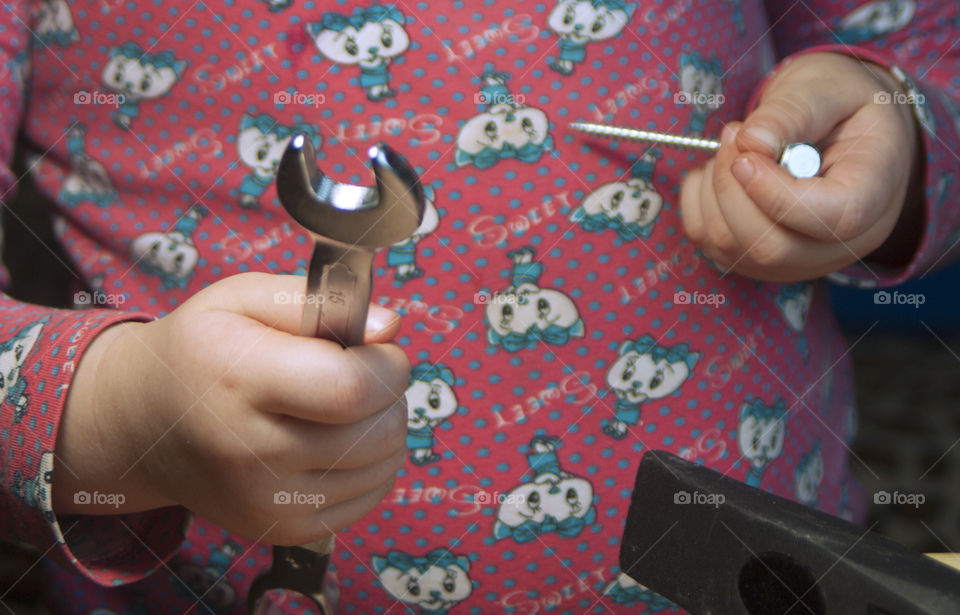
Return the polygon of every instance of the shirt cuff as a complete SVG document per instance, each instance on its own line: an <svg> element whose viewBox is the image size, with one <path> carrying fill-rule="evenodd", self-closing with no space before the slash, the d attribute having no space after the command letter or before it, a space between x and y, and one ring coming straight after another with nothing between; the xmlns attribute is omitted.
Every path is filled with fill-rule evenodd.
<svg viewBox="0 0 960 615"><path fill-rule="evenodd" d="M0 527L6 539L31 546L63 563L68 562L90 579L103 585L115 585L143 579L178 550L184 538L190 515L184 508L174 507L132 514L96 516L54 515L51 498L55 443L67 393L74 371L90 342L107 327L125 321L148 321L155 318L149 314L103 309L78 311L60 310L26 304L15 304L5 308L0 337L8 339L0 347L0 353L9 353L14 365L3 367L7 387L3 393L0 429L3 457L0 461L0 511ZM77 492L75 498L104 497L99 494Z"/></svg>

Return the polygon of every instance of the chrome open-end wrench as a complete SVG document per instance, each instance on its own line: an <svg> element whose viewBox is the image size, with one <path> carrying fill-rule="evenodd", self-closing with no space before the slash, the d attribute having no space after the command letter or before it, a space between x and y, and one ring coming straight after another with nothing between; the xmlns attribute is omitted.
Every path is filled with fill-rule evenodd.
<svg viewBox="0 0 960 615"><path fill-rule="evenodd" d="M374 146L368 152L376 180L375 188L339 183L326 176L318 169L314 150L307 136L297 134L289 144L280 162L276 179L279 200L288 213L312 235L314 245L307 276L302 335L333 340L345 347L362 344L372 288L373 259L377 251L405 239L415 231L422 221L425 204L424 192L417 175L404 158L382 143ZM334 536L319 542L301 546L274 546L272 568L253 582L248 597L248 610L254 614L269 601L261 599L267 591L282 589L297 592L316 607L321 615L333 615L337 597L323 582L334 544Z"/></svg>

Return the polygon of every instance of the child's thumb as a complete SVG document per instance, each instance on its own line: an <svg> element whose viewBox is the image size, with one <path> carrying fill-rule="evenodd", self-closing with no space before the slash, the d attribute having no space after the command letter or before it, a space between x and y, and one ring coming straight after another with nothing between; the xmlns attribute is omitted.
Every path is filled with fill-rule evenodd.
<svg viewBox="0 0 960 615"><path fill-rule="evenodd" d="M741 152L756 152L776 160L788 144L800 142L816 143L827 137L835 127L856 112L861 103L860 99L822 91L818 86L804 81L793 83L788 81L777 86L775 90L765 93L758 107L747 116L735 142Z"/></svg>
<svg viewBox="0 0 960 615"><path fill-rule="evenodd" d="M396 335L400 327L400 316L395 312L377 304L371 304L369 309L366 326L365 337L365 343L381 343L389 341Z"/></svg>

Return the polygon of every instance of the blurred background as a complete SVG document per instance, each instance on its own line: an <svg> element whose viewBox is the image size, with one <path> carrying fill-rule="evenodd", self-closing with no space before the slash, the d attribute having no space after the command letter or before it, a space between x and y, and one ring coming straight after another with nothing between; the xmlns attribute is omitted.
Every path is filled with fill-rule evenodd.
<svg viewBox="0 0 960 615"><path fill-rule="evenodd" d="M923 296L922 306L876 303L873 291L831 286L832 302L851 344L859 403L859 431L854 443L851 465L870 495L881 491L924 496L921 506L871 503L870 524L877 523L873 530L919 552L960 552L960 264L932 273L888 292L918 293ZM12 274L11 295L21 300L52 306L69 307L73 277L63 264L65 256L44 246L57 246L52 232L49 204L36 190L28 176L19 183L17 197L4 208L4 260ZM23 574L36 560L36 554L0 548L0 601L9 606L17 596L28 602L41 588L37 567ZM37 614L29 605L13 607L18 614ZM15 163L17 178L25 175L24 161Z"/></svg>

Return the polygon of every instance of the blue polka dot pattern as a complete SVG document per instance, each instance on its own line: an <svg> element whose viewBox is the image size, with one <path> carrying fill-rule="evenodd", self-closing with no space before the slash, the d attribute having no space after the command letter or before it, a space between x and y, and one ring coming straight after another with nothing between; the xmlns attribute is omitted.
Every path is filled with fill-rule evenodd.
<svg viewBox="0 0 960 615"><path fill-rule="evenodd" d="M414 235L376 256L375 301L405 316L397 342L411 358L407 440L409 458L392 491L372 513L340 532L329 570L345 613L608 613L681 612L680 608L618 571L619 540L639 459L645 450L664 449L765 489L854 519L863 512L859 488L845 469L854 418L847 352L819 284L764 284L721 273L683 234L678 191L685 173L708 158L702 153L597 141L569 130L569 121L590 120L711 136L740 115L776 59L761 1L753 0L552 0L545 2L418 0L390 5L342 0L226 0L194 4L113 0L43 0L31 21L21 4L4 5L0 26L6 60L0 78L0 114L16 127L28 73L27 136L49 153L31 160L36 183L57 203L56 233L86 285L76 307L119 307L132 312L54 312L9 301L0 304L0 363L7 378L0 477L15 517L8 535L39 543L63 538L50 507L47 482L64 396L75 363L92 335L121 318L164 316L205 285L244 271L306 274L310 237L280 208L274 183L278 159L296 132L313 140L321 169L345 183L370 183L364 152L381 140L408 156L426 186L427 214ZM74 567L47 565L58 591L48 606L55 613L180 613L199 605L215 613L242 613L249 584L270 563L270 548L195 518L187 529L184 510L166 509L126 517L128 524L86 521L61 548ZM849 46L832 51L886 54L934 84L950 84L949 65L925 46L937 10L913 5L906 22L862 15L847 1L819 0L790 15L768 2L780 51L797 51L836 40ZM926 133L928 201L942 208L953 180L946 152L957 136L945 130L936 141ZM934 208L919 262L932 263L953 227ZM926 114L941 127L960 123L956 97L932 96ZM296 596L276 595L275 613L310 613ZM838 275L848 282L871 283L862 271ZM10 169L0 165L0 185L13 185ZM0 156L9 161L12 137L0 142ZM109 557L74 557L113 546Z"/></svg>

